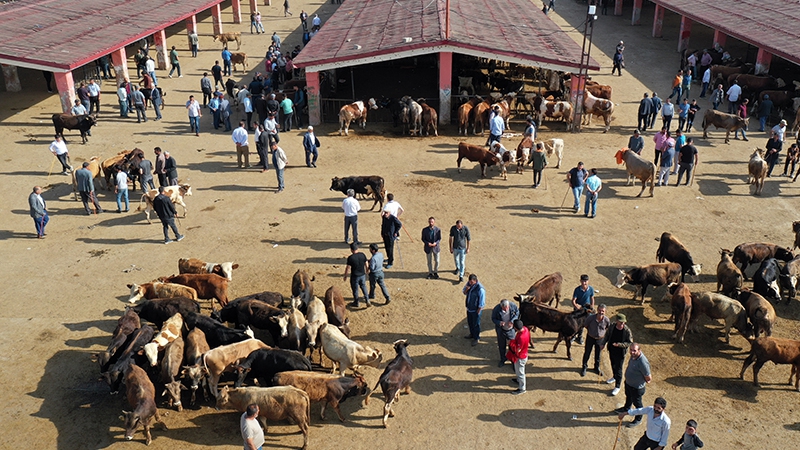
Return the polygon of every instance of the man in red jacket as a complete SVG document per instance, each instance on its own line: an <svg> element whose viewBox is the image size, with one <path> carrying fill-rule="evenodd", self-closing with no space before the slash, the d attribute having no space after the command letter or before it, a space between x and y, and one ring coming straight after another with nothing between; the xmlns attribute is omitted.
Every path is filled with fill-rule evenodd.
<svg viewBox="0 0 800 450"><path fill-rule="evenodd" d="M513 363L516 375L516 379L511 380L518 385L518 389L512 391L512 395L517 395L524 394L526 390L525 365L528 359L528 347L530 339L530 334L528 328L524 326L522 320L514 320L514 326L516 333L514 339L509 342L509 350L507 353L506 358Z"/></svg>

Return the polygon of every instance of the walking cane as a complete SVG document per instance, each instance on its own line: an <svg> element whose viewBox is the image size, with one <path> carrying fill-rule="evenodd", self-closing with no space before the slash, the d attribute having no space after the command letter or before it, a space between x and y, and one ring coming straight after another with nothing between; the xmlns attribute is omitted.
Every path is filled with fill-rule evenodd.
<svg viewBox="0 0 800 450"><path fill-rule="evenodd" d="M545 190L548 190L548 179L547 174L543 169L545 181Z"/></svg>
<svg viewBox="0 0 800 450"><path fill-rule="evenodd" d="M611 449L614 450L615 450L618 442L619 440L619 436L623 419L621 418L620 417L618 425L615 439L613 448Z"/></svg>
<svg viewBox="0 0 800 450"><path fill-rule="evenodd" d="M559 212L562 212L563 207L567 197L571 189L571 186L568 185L568 188L563 199L560 207L559 208Z"/></svg>
<svg viewBox="0 0 800 450"><path fill-rule="evenodd" d="M52 173L52 170L57 159L57 158L54 152L53 157L53 159L51 163L50 170L49 168L48 175L46 185L46 186L49 185L49 179Z"/></svg>
<svg viewBox="0 0 800 450"><path fill-rule="evenodd" d="M404 231L406 231L407 234L411 243L414 243L414 241L410 234L407 230L405 226L401 222L401 227L402 227Z"/></svg>
<svg viewBox="0 0 800 450"><path fill-rule="evenodd" d="M692 172L691 179L689 185L689 186L693 186L693 180L694 182L695 174L697 169L695 166L693 171L692 169Z"/></svg>
<svg viewBox="0 0 800 450"><path fill-rule="evenodd" d="M402 256L400 248L400 243L398 239L397 241L396 239L395 244L397 248L398 257L399 257L401 264L401 268L404 269L404 265Z"/></svg>

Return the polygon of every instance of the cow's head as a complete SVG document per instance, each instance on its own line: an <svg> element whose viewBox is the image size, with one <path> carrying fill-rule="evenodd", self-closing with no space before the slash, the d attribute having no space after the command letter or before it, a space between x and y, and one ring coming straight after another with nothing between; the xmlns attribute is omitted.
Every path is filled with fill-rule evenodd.
<svg viewBox="0 0 800 450"><path fill-rule="evenodd" d="M225 262L223 263L217 264L213 267L212 272L228 279L228 281L232 281L232 271L240 266L231 262Z"/></svg>
<svg viewBox="0 0 800 450"><path fill-rule="evenodd" d="M92 114L90 115L86 115L85 117L85 121L91 124L91 126L93 126L97 125L97 116L96 114Z"/></svg>
<svg viewBox="0 0 800 450"><path fill-rule="evenodd" d="M780 274L780 282L781 286L788 291L788 298L790 299L795 297L796 293L797 276L789 274Z"/></svg>
<svg viewBox="0 0 800 450"><path fill-rule="evenodd" d="M271 316L269 319L273 322L277 323L280 328L280 335L283 339L288 336L288 328L287 330L288 322L288 316L286 313L282 313L279 315Z"/></svg>
<svg viewBox="0 0 800 450"><path fill-rule="evenodd" d="M135 412L129 412L123 410L120 419L124 422L125 434L125 439L129 441L133 439L133 436L139 426L141 421L141 417Z"/></svg>
<svg viewBox="0 0 800 450"><path fill-rule="evenodd" d="M776 87L778 88L782 88L786 86L786 85L785 81L781 78L777 78L775 81L776 83Z"/></svg>
<svg viewBox="0 0 800 450"><path fill-rule="evenodd" d="M187 388L178 380L165 384L165 389L161 396L169 396L169 407L176 406L178 411L183 411L181 400L181 391Z"/></svg>
<svg viewBox="0 0 800 450"><path fill-rule="evenodd" d="M208 374L206 367L198 364L191 366L183 366L181 373L182 378L188 378L191 382L190 386L192 391L195 391L198 387L203 378Z"/></svg>
<svg viewBox="0 0 800 450"><path fill-rule="evenodd" d="M792 231L796 233L800 232L800 221L796 221L792 223Z"/></svg>
<svg viewBox="0 0 800 450"><path fill-rule="evenodd" d="M626 271L619 269L618 272L615 287L620 288L624 286L628 281L629 283L629 277Z"/></svg>
<svg viewBox="0 0 800 450"><path fill-rule="evenodd" d="M382 360L383 354L379 351L381 350L373 349L370 347L365 347L365 352L368 359L360 365L366 365L378 368Z"/></svg>
<svg viewBox="0 0 800 450"><path fill-rule="evenodd" d="M314 349L317 345L317 341L319 329L323 322L315 320L314 322L307 321L304 327L304 330L307 336L308 340L308 346Z"/></svg>
<svg viewBox="0 0 800 450"><path fill-rule="evenodd" d="M341 190L345 187L344 186L343 180L337 177L333 177L335 178L332 178L332 182L331 186L329 190Z"/></svg>
<svg viewBox="0 0 800 450"><path fill-rule="evenodd" d="M130 290L130 296L128 300L130 303L134 303L145 295L145 291L144 287L136 284L128 284L127 286Z"/></svg>
<svg viewBox="0 0 800 450"><path fill-rule="evenodd" d="M794 257L794 256L789 248L783 247L777 247L776 249L775 258L778 259L785 261L789 261L795 258Z"/></svg>
<svg viewBox="0 0 800 450"><path fill-rule="evenodd" d="M191 190L191 186L188 184L183 184L179 186L179 194L182 196L191 196L192 194Z"/></svg>
<svg viewBox="0 0 800 450"><path fill-rule="evenodd" d="M378 106L374 98L369 98L367 103L370 110L371 109L378 109Z"/></svg>
<svg viewBox="0 0 800 450"><path fill-rule="evenodd" d="M251 369L250 367L244 367L240 365L235 365L234 368L237 375L237 379L234 384L234 387L241 387L248 374L250 373Z"/></svg>
<svg viewBox="0 0 800 450"><path fill-rule="evenodd" d="M229 387L225 386L217 393L215 393L217 398L216 403L216 409L222 409L228 406L230 402Z"/></svg>
<svg viewBox="0 0 800 450"><path fill-rule="evenodd" d="M143 346L145 356L153 367L157 365L158 361L157 357L158 355L158 344L155 342L151 342Z"/></svg>

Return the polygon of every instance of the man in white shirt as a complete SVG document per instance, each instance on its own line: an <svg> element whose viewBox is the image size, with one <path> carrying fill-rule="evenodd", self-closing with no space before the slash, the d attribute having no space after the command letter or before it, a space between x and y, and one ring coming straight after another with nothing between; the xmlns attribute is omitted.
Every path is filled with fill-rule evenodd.
<svg viewBox="0 0 800 450"><path fill-rule="evenodd" d="M277 123L274 113L270 112L267 118L264 122L264 127L265 131L269 136L271 141L278 143L279 139L277 128Z"/></svg>
<svg viewBox="0 0 800 450"><path fill-rule="evenodd" d="M243 156L246 168L250 168L249 157L249 139L247 130L244 121L240 121L239 127L234 130L232 134L232 138L236 145L237 158L238 168L242 168L242 158Z"/></svg>
<svg viewBox="0 0 800 450"><path fill-rule="evenodd" d="M702 88L700 96L700 98L705 98L705 94L708 88L710 82L711 76L711 69L709 66L705 71L702 78Z"/></svg>
<svg viewBox="0 0 800 450"><path fill-rule="evenodd" d="M787 121L785 120L781 120L779 124L775 125L772 129L772 133L776 134L778 135L778 139L781 143L785 143L784 142L785 133L787 125Z"/></svg>
<svg viewBox="0 0 800 450"><path fill-rule="evenodd" d="M647 427L645 433L639 440L634 447L635 450L653 449L658 450L663 450L667 446L671 424L671 420L664 411L667 405L666 399L658 397L655 401L653 406L649 406L641 408L631 409L627 412L619 413L619 419L622 420L625 415L633 415L642 414L647 416Z"/></svg>
<svg viewBox="0 0 800 450"><path fill-rule="evenodd" d="M199 132L200 118L202 115L201 109L199 103L195 100L193 95L190 95L186 105L188 111L188 115L190 123L191 129L195 132L196 136L199 136Z"/></svg>
<svg viewBox="0 0 800 450"><path fill-rule="evenodd" d="M257 419L259 411L259 407L255 404L247 405L246 411L242 415L240 421L240 428L244 444L244 450L260 450L265 442L264 433Z"/></svg>
<svg viewBox="0 0 800 450"><path fill-rule="evenodd" d="M390 192L387 196L388 202L384 206L383 211L387 211L392 215L399 218L399 217L404 211L403 207L398 202L394 200L394 195Z"/></svg>
<svg viewBox="0 0 800 450"><path fill-rule="evenodd" d="M278 184L278 190L274 193L281 193L284 189L284 169L288 161L286 157L285 153L274 141L271 145L273 156L273 164L276 169L276 173Z"/></svg>
<svg viewBox="0 0 800 450"><path fill-rule="evenodd" d="M148 74L149 74L153 81L154 85L158 86L157 85L157 80L155 70L155 61L151 58L148 57L145 63L145 67Z"/></svg>
<svg viewBox="0 0 800 450"><path fill-rule="evenodd" d="M312 20L312 28L321 26L321 20L318 15L319 14L315 14Z"/></svg>
<svg viewBox="0 0 800 450"><path fill-rule="evenodd" d="M123 212L121 209L121 200L124 199L125 205L124 213L129 211L128 179L128 176L126 172L120 169L115 176L115 187L116 201L118 208L116 212L119 213Z"/></svg>
<svg viewBox="0 0 800 450"><path fill-rule="evenodd" d="M95 110L95 114L99 114L99 109L100 105L99 101L100 91L100 87L96 84L94 79L91 79L87 87L89 94L89 101L90 105L88 110L90 114L94 106Z"/></svg>
<svg viewBox="0 0 800 450"><path fill-rule="evenodd" d="M739 99L741 95L742 90L738 83L738 81L734 81L734 84L730 87L726 93L728 98L729 103L728 108L728 114L734 114L738 109L738 105Z"/></svg>
<svg viewBox="0 0 800 450"><path fill-rule="evenodd" d="M55 135L55 141L52 142L49 148L51 152L55 155L61 164L63 169L61 173L63 175L67 175L68 171L72 171L72 166L68 162L69 155L68 150L65 144L61 135Z"/></svg>
<svg viewBox="0 0 800 450"><path fill-rule="evenodd" d="M350 226L352 228L354 244L362 244L358 239L358 212L361 208L359 202L354 197L354 189L347 189L347 197L342 204L342 208L344 211L344 239L345 243L349 243L348 234Z"/></svg>
<svg viewBox="0 0 800 450"><path fill-rule="evenodd" d="M123 81L117 91L118 98L120 107L120 117L129 118L128 113L129 109L128 102L127 81Z"/></svg>

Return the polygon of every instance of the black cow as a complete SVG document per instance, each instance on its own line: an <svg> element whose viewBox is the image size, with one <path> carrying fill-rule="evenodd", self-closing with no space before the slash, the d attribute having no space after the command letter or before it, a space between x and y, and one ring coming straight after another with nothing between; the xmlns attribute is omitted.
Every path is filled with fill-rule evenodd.
<svg viewBox="0 0 800 450"><path fill-rule="evenodd" d="M356 194L360 194L364 196L370 196L375 200L370 210L371 212L377 204L380 203L380 210L383 207L385 195L384 180L381 176L354 176L345 178L333 177L330 190L340 191L345 195L349 189L353 189Z"/></svg>
<svg viewBox="0 0 800 450"><path fill-rule="evenodd" d="M503 93L517 93L522 90L524 86L524 82L520 81L514 81L497 72L494 72L489 75L489 84L495 89Z"/></svg>
<svg viewBox="0 0 800 450"><path fill-rule="evenodd" d="M282 337L286 337L285 331L288 317L284 311L259 300L247 298L242 298L230 303L217 312L212 312L211 317L222 322L229 322L234 323L237 328L241 328L250 326L268 331L273 339L273 343L277 344Z"/></svg>
<svg viewBox="0 0 800 450"><path fill-rule="evenodd" d="M687 273L693 277L699 276L701 271L701 265L695 264L689 252L683 244L669 232L664 232L661 236L660 243L656 254L657 260L660 263L667 261L680 264L682 269L681 278L681 282L685 282L685 276Z"/></svg>
<svg viewBox="0 0 800 450"><path fill-rule="evenodd" d="M778 281L781 271L776 258L768 258L763 261L753 277L753 291L769 299L780 301L780 295Z"/></svg>
<svg viewBox="0 0 800 450"><path fill-rule="evenodd" d="M568 359L572 361L571 350L571 341L583 325L585 319L588 315L589 311L583 308L567 313L541 304L530 302L519 302L520 318L525 326L542 329L544 331L554 332L558 333L558 338L553 348L553 352L556 352L558 346L561 341L565 341ZM531 342L533 341L531 334Z"/></svg>
<svg viewBox="0 0 800 450"><path fill-rule="evenodd" d="M263 387L272 386L273 378L277 373L297 370L308 371L312 370L311 363L307 358L297 351L280 349L260 349L253 352L243 361L236 365L235 369L238 377L234 387L240 387L246 379L254 379L258 381L259 386Z"/></svg>
<svg viewBox="0 0 800 450"><path fill-rule="evenodd" d="M379 106L388 109L392 115L393 125L396 128L400 123L401 118L403 109L405 105L399 99L383 97L379 103L378 101Z"/></svg>
<svg viewBox="0 0 800 450"><path fill-rule="evenodd" d="M184 315L184 323L189 330L198 328L205 333L209 347L213 349L222 345L226 345L252 338L252 331L237 330L229 328L218 321L206 316L192 312Z"/></svg>
<svg viewBox="0 0 800 450"><path fill-rule="evenodd" d="M175 297L173 298L145 300L130 308L134 312L141 318L150 322L160 329L165 321L179 312L185 318L190 313L200 313L200 306L198 302L186 297Z"/></svg>
<svg viewBox="0 0 800 450"><path fill-rule="evenodd" d="M396 357L388 363L384 371L373 389L373 392L380 384L385 400L383 422L384 429L386 428L388 417L393 417L394 413L392 407L393 403L399 401L399 397L401 392L408 394L410 390L410 384L413 374L413 361L408 354L407 350L408 342L405 338L401 340L395 341L394 346L396 353ZM369 395L365 400L365 404L368 404Z"/></svg>
<svg viewBox="0 0 800 450"><path fill-rule="evenodd" d="M681 264L673 263L659 263L634 268L627 271L620 269L619 270L615 287L620 288L627 283L636 286L641 286L642 303L643 305L647 287L651 285L655 287L678 282L682 272ZM635 301L639 291L634 291L634 299Z"/></svg>
<svg viewBox="0 0 800 450"><path fill-rule="evenodd" d="M61 114L53 114L52 121L55 128L55 132L56 136L62 136L62 137L66 143L67 141L63 133L63 129L72 130L80 130L83 144L87 143L87 135L90 135L90 131L91 127L97 124L96 115L84 115L74 116L70 114Z"/></svg>
<svg viewBox="0 0 800 450"><path fill-rule="evenodd" d="M118 392L122 380L122 376L127 368L132 364L136 363L134 360L139 357L143 367L149 366L144 355L139 355L144 345L152 341L156 331L150 326L146 325L133 332L129 337L127 344L123 347L121 352L114 363L109 365L106 371L101 374L102 378L110 386L112 394Z"/></svg>
<svg viewBox="0 0 800 450"><path fill-rule="evenodd" d="M775 258L787 262L793 259L794 256L789 248L781 247L775 244L769 243L744 243L739 245L734 249L733 256L733 264L742 264L741 270L745 280L747 280L747 276L746 271L749 264L759 263L769 258Z"/></svg>

